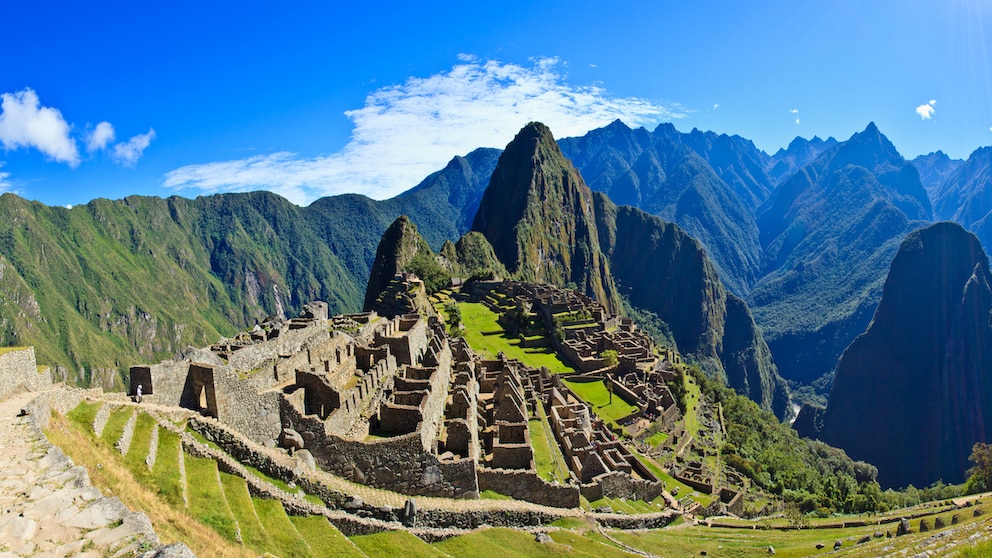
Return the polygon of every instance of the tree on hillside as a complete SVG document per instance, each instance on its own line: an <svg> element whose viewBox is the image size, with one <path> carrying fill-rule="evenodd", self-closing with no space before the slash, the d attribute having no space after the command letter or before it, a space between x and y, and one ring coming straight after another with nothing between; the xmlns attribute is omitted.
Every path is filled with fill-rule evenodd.
<svg viewBox="0 0 992 558"><path fill-rule="evenodd" d="M992 444L977 442L973 445L972 452L968 460L976 465L967 471L971 477L968 482L968 492L973 493L989 490L992 485Z"/></svg>

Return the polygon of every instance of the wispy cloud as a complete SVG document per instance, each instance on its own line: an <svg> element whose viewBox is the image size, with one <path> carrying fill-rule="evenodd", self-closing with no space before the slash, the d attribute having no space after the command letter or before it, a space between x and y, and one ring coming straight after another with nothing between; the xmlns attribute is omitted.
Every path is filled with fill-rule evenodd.
<svg viewBox="0 0 992 558"><path fill-rule="evenodd" d="M154 129L149 129L148 133L136 135L125 142L114 144L112 155L113 159L119 164L129 167L134 167L143 152L150 144L156 135Z"/></svg>
<svg viewBox="0 0 992 558"><path fill-rule="evenodd" d="M928 103L920 105L915 109L916 114L920 116L922 120L930 120L935 113L935 106L938 101L931 99Z"/></svg>
<svg viewBox="0 0 992 558"><path fill-rule="evenodd" d="M24 147L37 149L53 160L66 163L73 167L79 164L80 156L75 142L70 135L71 127L65 120L58 109L41 106L37 93L29 88L18 92L1 94L0 117L0 142L6 150Z"/></svg>
<svg viewBox="0 0 992 558"><path fill-rule="evenodd" d="M113 125L108 122L104 121L98 124L88 135L87 140L87 151L92 153L107 147L107 145L115 139L115 131Z"/></svg>
<svg viewBox="0 0 992 558"><path fill-rule="evenodd" d="M620 118L633 127L686 116L680 106L664 106L641 98L614 98L599 86L571 86L559 72L560 62L555 58L536 59L530 67L494 61L482 61L465 54L457 56L462 63L445 72L424 78L412 77L402 84L381 88L367 96L364 107L344 113L355 125L349 142L340 153L312 158L301 158L292 153L282 152L236 160L185 166L165 174L164 185L175 190L192 189L204 192L271 190L297 203L307 203L321 196L357 191L378 199L390 197L412 187L430 173L442 167L453 156L480 147L502 147L530 120L545 122L558 137L576 136Z"/></svg>
<svg viewBox="0 0 992 558"><path fill-rule="evenodd" d="M14 188L12 183L9 180L10 176L10 172L4 172L2 169L6 163L5 161L0 161L0 193L8 192L13 191Z"/></svg>
<svg viewBox="0 0 992 558"><path fill-rule="evenodd" d="M716 103L713 106L713 110L716 110L720 108L720 104Z"/></svg>
<svg viewBox="0 0 992 558"><path fill-rule="evenodd" d="M799 111L800 113L799 109L793 108L794 109L790 109L790 113L796 116L795 120L795 124L798 125L800 124L800 118L798 117Z"/></svg>

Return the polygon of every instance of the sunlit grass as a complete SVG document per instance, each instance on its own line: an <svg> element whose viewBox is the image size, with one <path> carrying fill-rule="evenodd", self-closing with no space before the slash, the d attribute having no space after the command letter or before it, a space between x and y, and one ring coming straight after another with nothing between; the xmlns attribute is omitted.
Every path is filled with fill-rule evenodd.
<svg viewBox="0 0 992 558"><path fill-rule="evenodd" d="M589 382L577 382L564 380L568 387L581 399L589 405L594 413L608 423L618 427L617 421L637 411L637 407L632 406L616 395L611 396L603 380Z"/></svg>
<svg viewBox="0 0 992 558"><path fill-rule="evenodd" d="M520 339L507 337L502 327L497 322L498 315L481 303L459 303L462 321L465 326L464 337L472 349L491 358L502 352L512 359L518 360L528 366L535 368L546 367L553 373L571 373L575 370L566 364L552 348L520 348Z"/></svg>
<svg viewBox="0 0 992 558"><path fill-rule="evenodd" d="M54 413L45 434L50 441L59 447L77 464L87 468L91 483L102 491L104 495L116 496L132 510L139 510L146 514L151 521L157 535L163 543L184 542L199 556L253 556L254 554L224 538L189 514L181 507L175 506L157 493L155 486L142 483L130 472L114 449L96 441L91 429L92 419L98 404L85 404L69 414L75 414L73 421Z"/></svg>

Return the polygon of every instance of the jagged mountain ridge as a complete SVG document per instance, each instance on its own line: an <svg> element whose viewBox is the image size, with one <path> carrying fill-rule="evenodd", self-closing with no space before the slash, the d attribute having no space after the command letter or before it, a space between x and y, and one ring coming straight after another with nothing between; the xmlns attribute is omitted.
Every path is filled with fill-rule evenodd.
<svg viewBox="0 0 992 558"><path fill-rule="evenodd" d="M904 159L872 123L863 131L823 152L819 157L780 185L759 211L757 219L763 249L761 278L747 299L757 322L761 325L783 376L806 384L830 372L844 348L865 329L878 302L888 266L904 236L932 220L931 205L914 167Z"/></svg>
<svg viewBox="0 0 992 558"><path fill-rule="evenodd" d="M753 211L770 193L771 187L761 168L766 157L749 142L740 138L695 131L682 135L670 124L661 124L652 133L643 128L633 130L618 120L607 126L590 132L584 136L559 140L563 153L572 160L592 189L605 193L618 204L637 207L677 224L703 243L726 285L735 293L745 296L758 277L760 249Z"/></svg>
<svg viewBox="0 0 992 558"><path fill-rule="evenodd" d="M563 287L570 282L609 307L620 288L634 305L655 313L668 324L681 352L779 416L786 412L788 392L771 359L770 353L744 302L727 292L701 245L677 226L633 207L615 205L602 193L593 194L563 156L546 125L532 122L507 146L482 201L473 227L484 234L511 274L524 280L550 282ZM571 274L554 273L561 267ZM588 278L602 279L600 285ZM585 266L576 272L575 265Z"/></svg>
<svg viewBox="0 0 992 558"><path fill-rule="evenodd" d="M956 171L966 162L958 159L952 159L941 150L924 155L920 155L912 160L920 175L921 181L930 198L935 210L935 217L941 218L940 213L936 208L940 186Z"/></svg>
<svg viewBox="0 0 992 558"><path fill-rule="evenodd" d="M963 481L973 442L988 441L992 431L992 293L988 259L977 238L957 225L945 221L907 235L893 261L871 326L846 349L837 367L836 379L822 422L821 440L845 449L853 458L870 461L879 468L879 481L886 486L926 486L939 479L952 483Z"/></svg>

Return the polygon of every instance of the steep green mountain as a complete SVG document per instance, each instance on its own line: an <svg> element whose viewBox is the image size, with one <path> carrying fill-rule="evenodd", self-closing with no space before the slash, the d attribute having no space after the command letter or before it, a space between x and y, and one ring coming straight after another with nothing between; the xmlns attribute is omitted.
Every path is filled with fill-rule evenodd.
<svg viewBox="0 0 992 558"><path fill-rule="evenodd" d="M420 311L430 313L431 306L427 298L428 291L434 292L449 285L451 276L449 271L442 266L428 244L418 232L417 227L405 216L401 216L389 226L379 243L365 294L364 311L375 311L380 314L390 316ZM398 291L394 279L400 272L413 273L423 282L423 288L417 288L410 291Z"/></svg>
<svg viewBox="0 0 992 558"><path fill-rule="evenodd" d="M917 169L920 175L921 182L926 190L934 206L936 218L941 218L937 206L938 188L965 162L958 159L952 159L943 152L939 150L925 155L921 155L913 159L912 163Z"/></svg>
<svg viewBox="0 0 992 558"><path fill-rule="evenodd" d="M662 124L652 133L642 128L633 130L617 120L606 127L592 131L580 138L567 138L559 141L564 154L571 158L592 189L605 193L618 204L634 206L676 223L704 245L725 284L734 292L743 296L757 280L760 261L760 244L752 210L767 197L770 187L762 169L762 154L742 138L693 131L689 134L680 134L671 124Z"/></svg>
<svg viewBox="0 0 992 558"><path fill-rule="evenodd" d="M565 159L547 127L539 123L530 123L522 129L504 150L481 201L472 229L483 234L491 244L496 255L512 275L524 281L549 283L561 286L570 285L596 299L613 312L619 309L619 296L600 248L593 209L592 193L572 164Z"/></svg>
<svg viewBox="0 0 992 558"><path fill-rule="evenodd" d="M799 170L815 160L823 152L837 144L838 143L832 136L824 140L815 135L810 141L797 136L786 148L781 148L767 160L766 171L773 184L777 185L789 178Z"/></svg>
<svg viewBox="0 0 992 558"><path fill-rule="evenodd" d="M131 197L117 201L99 200L69 209L29 202L8 193L0 198L0 345L35 344L40 362L53 364L61 376L83 384L119 385L119 373L131 364L170 357L190 345L204 346L273 314L295 314L307 301L326 300L333 312L354 312L363 307L362 288L368 280L378 240L391 222L403 213L417 217L423 235L439 249L445 240L456 240L467 230L500 151L481 148L464 157L458 157L416 187L392 199L378 202L357 194L326 198L302 209L273 194L261 192L200 197L196 199Z"/></svg>
<svg viewBox="0 0 992 558"><path fill-rule="evenodd" d="M907 235L893 261L871 326L847 348L838 364L834 386L822 422L821 439L846 450L853 458L867 460L878 467L880 483L887 486L928 485L939 479L951 483L964 481L973 442L987 441L992 433L992 294L988 259L977 238L956 224L944 222Z"/></svg>
<svg viewBox="0 0 992 558"><path fill-rule="evenodd" d="M717 134L710 131L703 132L695 128L688 133L682 134L677 132L672 124L660 124L654 132L655 137L665 136L682 143L692 149L706 160L716 173L740 198L748 209L753 212L769 197L774 186L766 171L769 160L768 155L754 146L753 142L737 135Z"/></svg>
<svg viewBox="0 0 992 558"><path fill-rule="evenodd" d="M986 248L992 246L992 180L992 147L984 147L977 150L946 179L937 190L935 196L934 210L936 218L955 221L976 234Z"/></svg>
<svg viewBox="0 0 992 558"><path fill-rule="evenodd" d="M619 291L635 306L655 313L667 325L681 352L713 374L782 417L788 403L788 393L771 360L771 355L744 302L727 292L699 243L675 225L638 209L614 204L603 193L592 193L557 147L549 130L543 124L529 123L505 149L477 214L474 228L483 233L512 274L521 279L564 285L572 283L609 307Z"/></svg>
<svg viewBox="0 0 992 558"><path fill-rule="evenodd" d="M420 233L434 250L439 250L446 240L455 241L468 230L501 151L495 149L481 148L473 151L464 157L454 157L444 169L430 175L415 187L391 199L378 201L357 194L348 194L318 199L304 210L308 221L356 279L357 285L366 285L375 256L377 243L390 224L401 215L406 215L418 225Z"/></svg>
<svg viewBox="0 0 992 558"><path fill-rule="evenodd" d="M617 284L633 306L653 312L666 323L680 351L712 375L721 378L732 388L782 417L787 411L789 396L785 381L779 375L771 354L745 303L725 289L700 244L677 226L630 206L616 206L604 194L596 193L596 212L601 246L607 256Z"/></svg>
<svg viewBox="0 0 992 558"><path fill-rule="evenodd" d="M761 277L747 300L756 320L762 328L783 377L806 384L832 371L843 349L865 329L878 302L889 263L905 235L931 220L931 206L914 167L904 160L872 123L864 131L833 147L780 185L759 211L757 220L763 248Z"/></svg>
<svg viewBox="0 0 992 558"><path fill-rule="evenodd" d="M72 381L95 383L111 387L119 382L116 372L136 362L157 360L171 356L190 345L207 345L271 314L296 311L309 300L324 299L338 312L356 306L360 296L353 280L334 255L307 226L299 208L272 194L260 192L191 199L130 197L120 201L97 200L74 208L50 207L9 194L0 196L0 263L4 269L0 281L0 319L3 345L34 345L40 362L54 364L61 375Z"/></svg>
<svg viewBox="0 0 992 558"><path fill-rule="evenodd" d="M478 232L470 231L461 237L457 243L446 242L440 253L448 260L453 275L464 279L479 278L501 278L508 277L509 273L497 257L493 248L484 235Z"/></svg>

